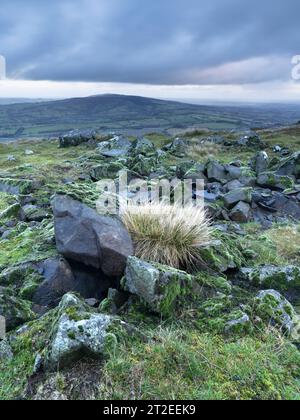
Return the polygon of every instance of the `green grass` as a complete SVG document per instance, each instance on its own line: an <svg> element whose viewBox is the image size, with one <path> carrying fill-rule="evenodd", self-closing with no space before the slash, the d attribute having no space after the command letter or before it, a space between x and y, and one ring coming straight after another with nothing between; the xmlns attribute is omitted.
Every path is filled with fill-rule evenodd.
<svg viewBox="0 0 300 420"><path fill-rule="evenodd" d="M170 328L162 327L151 333L151 337L146 343L125 341L119 345L115 353L106 363L103 368L99 399L111 399L186 400L242 400L257 399L261 400L300 399L300 387L299 374L300 354L295 347L271 334L266 333L259 337L245 337L235 342L227 341L220 337L207 334L201 334L187 328L179 328L175 326Z"/></svg>

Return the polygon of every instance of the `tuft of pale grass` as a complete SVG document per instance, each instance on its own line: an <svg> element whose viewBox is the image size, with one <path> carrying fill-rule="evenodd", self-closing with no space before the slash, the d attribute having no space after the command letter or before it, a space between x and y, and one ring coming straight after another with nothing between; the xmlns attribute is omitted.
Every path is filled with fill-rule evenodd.
<svg viewBox="0 0 300 420"><path fill-rule="evenodd" d="M138 205L134 204L128 204L122 208L121 216L124 223L132 236L135 246L135 250L136 256L142 259L159 263L178 268L190 268L200 262L199 249L210 244L211 230L210 222L203 207L189 204L184 207L177 204L172 205L162 202L160 203L150 203Z"/></svg>
<svg viewBox="0 0 300 420"><path fill-rule="evenodd" d="M212 158L219 154L222 150L221 146L210 142L198 143L193 142L188 148L186 153L188 157L192 159L197 160Z"/></svg>

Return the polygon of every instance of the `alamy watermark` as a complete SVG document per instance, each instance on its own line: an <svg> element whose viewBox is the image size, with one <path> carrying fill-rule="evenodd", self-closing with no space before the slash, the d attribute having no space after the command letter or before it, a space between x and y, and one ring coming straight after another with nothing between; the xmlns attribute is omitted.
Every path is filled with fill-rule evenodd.
<svg viewBox="0 0 300 420"><path fill-rule="evenodd" d="M0 340L4 340L5 339L6 331L6 321L4 317L2 316L0 316Z"/></svg>
<svg viewBox="0 0 300 420"><path fill-rule="evenodd" d="M293 66L292 69L291 76L292 74L292 79L296 81L300 81L300 55L296 55L292 57L292 61L291 61Z"/></svg>
<svg viewBox="0 0 300 420"><path fill-rule="evenodd" d="M148 180L132 177L132 175L128 170L123 170L119 172L117 179L105 179L97 182L97 189L99 193L99 198L96 204L98 213L107 213L115 215L122 214L122 210L130 205L153 205L161 203L168 205L175 205L182 208L191 205L204 207L204 179L186 179L182 180L175 177L171 179L159 178Z"/></svg>
<svg viewBox="0 0 300 420"><path fill-rule="evenodd" d="M6 60L4 56L2 55L0 55L0 80L5 80L6 78Z"/></svg>

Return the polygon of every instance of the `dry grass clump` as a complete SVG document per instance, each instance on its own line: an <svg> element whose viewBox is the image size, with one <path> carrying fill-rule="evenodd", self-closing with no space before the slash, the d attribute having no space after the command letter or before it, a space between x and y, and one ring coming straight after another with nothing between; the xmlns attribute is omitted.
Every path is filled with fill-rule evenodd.
<svg viewBox="0 0 300 420"><path fill-rule="evenodd" d="M192 159L197 160L212 158L219 154L222 150L221 146L210 142L198 143L200 142L196 142L191 144L188 148L187 152L187 156Z"/></svg>
<svg viewBox="0 0 300 420"><path fill-rule="evenodd" d="M289 262L298 263L300 260L300 224L298 225L283 226L269 230L266 235L276 246L278 255L283 258Z"/></svg>
<svg viewBox="0 0 300 420"><path fill-rule="evenodd" d="M129 204L123 207L121 214L124 223L131 234L135 245L136 256L146 260L156 262L177 268L190 268L200 262L199 249L206 246L210 243L211 231L210 222L203 207L190 204L184 207L176 204L172 205L161 202L153 204L150 203L138 205Z"/></svg>

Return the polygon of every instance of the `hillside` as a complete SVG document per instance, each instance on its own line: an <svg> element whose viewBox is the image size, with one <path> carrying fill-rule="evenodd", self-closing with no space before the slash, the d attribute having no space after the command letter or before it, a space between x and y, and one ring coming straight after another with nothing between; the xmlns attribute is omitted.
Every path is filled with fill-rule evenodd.
<svg viewBox="0 0 300 420"><path fill-rule="evenodd" d="M239 138L235 133L208 132L204 137L199 132L176 138L158 134L136 139L116 136L109 141L88 139L76 147L68 136L61 145L57 140L45 141L26 140L0 144L0 315L6 319L7 337L2 341L0 325L0 400L286 400L299 400L300 328L300 126L286 129L263 131ZM194 195L204 194L206 211L210 217L213 229L203 220L202 206L175 210L164 202L159 213L154 212L155 223L145 215L131 224L121 211L120 219L102 214L98 204L104 193L97 182L109 177L116 180L121 169L137 175L135 187L131 184L129 197L136 199L141 178L153 187L156 180L204 178L205 191L195 190ZM189 260L190 251L194 258Z"/></svg>
<svg viewBox="0 0 300 420"><path fill-rule="evenodd" d="M154 131L164 131L170 129L183 129L191 127L214 129L241 129L257 127L269 127L296 123L300 118L300 105L267 105L235 107L231 106L203 106L131 96L113 95L101 95L83 98L76 98L49 102L8 104L0 106L0 139L26 137L56 136L66 131L77 128L81 129L88 128L97 129L103 132L108 131L121 131L125 133L134 135Z"/></svg>

